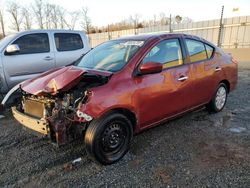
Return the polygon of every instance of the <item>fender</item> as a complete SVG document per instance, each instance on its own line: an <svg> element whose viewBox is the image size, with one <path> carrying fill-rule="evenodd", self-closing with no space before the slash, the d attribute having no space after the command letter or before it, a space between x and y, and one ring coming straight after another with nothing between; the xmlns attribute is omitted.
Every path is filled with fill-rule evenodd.
<svg viewBox="0 0 250 188"><path fill-rule="evenodd" d="M4 70L4 68L2 64L1 53L0 56L0 93L2 94L7 92L8 90L8 86L6 82Z"/></svg>
<svg viewBox="0 0 250 188"><path fill-rule="evenodd" d="M0 105L0 114L3 110L4 111L5 108L8 107L12 106L15 102L15 99L19 97L20 97L20 87L23 82L22 82L18 84L11 89L5 96Z"/></svg>

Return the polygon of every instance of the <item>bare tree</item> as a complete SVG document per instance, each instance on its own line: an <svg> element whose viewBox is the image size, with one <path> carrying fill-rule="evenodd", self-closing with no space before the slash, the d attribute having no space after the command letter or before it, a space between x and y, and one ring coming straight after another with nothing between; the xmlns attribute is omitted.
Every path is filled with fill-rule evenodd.
<svg viewBox="0 0 250 188"><path fill-rule="evenodd" d="M52 29L50 28L57 29L58 29L59 25L60 18L61 16L63 21L64 20L65 14L65 9L62 9L64 8L60 6L55 4L46 3L44 6L44 11L45 25L46 29Z"/></svg>
<svg viewBox="0 0 250 188"><path fill-rule="evenodd" d="M0 24L2 32L2 36L5 37L5 26L4 19L3 10L0 10Z"/></svg>
<svg viewBox="0 0 250 188"><path fill-rule="evenodd" d="M157 24L157 17L154 13L153 18L153 25L156 26Z"/></svg>
<svg viewBox="0 0 250 188"><path fill-rule="evenodd" d="M138 14L133 14L135 15L130 15L130 18L129 18L132 23L133 23L134 27L135 28L136 28L139 22L139 19L142 17Z"/></svg>
<svg viewBox="0 0 250 188"><path fill-rule="evenodd" d="M27 7L23 7L22 11L24 20L23 21L24 29L26 30L30 30L32 27L32 19L33 21L30 9Z"/></svg>
<svg viewBox="0 0 250 188"><path fill-rule="evenodd" d="M55 29L58 29L59 26L58 22L59 24L60 9L60 7L56 5L51 5L51 10L50 17L52 26L51 27Z"/></svg>
<svg viewBox="0 0 250 188"><path fill-rule="evenodd" d="M82 7L81 12L83 19L83 21L81 23L82 27L84 28L87 33L90 33L91 24L91 20L88 14L88 7Z"/></svg>
<svg viewBox="0 0 250 188"><path fill-rule="evenodd" d="M73 11L75 12L70 12L69 15L70 15L70 19L68 20L70 20L67 24L68 28L72 30L74 30L75 27L78 20L80 16L80 11Z"/></svg>
<svg viewBox="0 0 250 188"><path fill-rule="evenodd" d="M59 26L62 30L63 29L66 27L64 26L68 24L67 23L65 19L66 11L66 10L61 7L62 8L58 9L57 13L58 15Z"/></svg>
<svg viewBox="0 0 250 188"><path fill-rule="evenodd" d="M40 29L43 29L44 27L44 14L43 10L44 8L44 4L43 0L35 0L35 2L32 6L32 7L34 14L35 17L37 22Z"/></svg>
<svg viewBox="0 0 250 188"><path fill-rule="evenodd" d="M52 7L55 6L48 3L45 3L44 6L44 10L43 8L44 12L45 26L46 29L50 29L51 27L51 19Z"/></svg>
<svg viewBox="0 0 250 188"><path fill-rule="evenodd" d="M138 14L133 14L135 15L130 15L130 21L133 23L134 29L135 36L137 34L137 30L136 30L138 26L139 20L141 16Z"/></svg>
<svg viewBox="0 0 250 188"><path fill-rule="evenodd" d="M162 12L159 14L160 22L160 24L163 25L168 25L168 19L165 14L166 13Z"/></svg>
<svg viewBox="0 0 250 188"><path fill-rule="evenodd" d="M43 28L50 29L57 29L59 28L64 29L66 24L67 26L66 15L67 11L62 7L58 5L54 4L46 3L42 0L35 0L35 4L33 6L33 10L40 29L45 29Z"/></svg>
<svg viewBox="0 0 250 188"><path fill-rule="evenodd" d="M13 1L12 2L11 1L7 10L11 15L13 20L12 24L13 26L11 27L17 31L20 31L20 27L23 19L22 10L21 6L17 3L17 2Z"/></svg>

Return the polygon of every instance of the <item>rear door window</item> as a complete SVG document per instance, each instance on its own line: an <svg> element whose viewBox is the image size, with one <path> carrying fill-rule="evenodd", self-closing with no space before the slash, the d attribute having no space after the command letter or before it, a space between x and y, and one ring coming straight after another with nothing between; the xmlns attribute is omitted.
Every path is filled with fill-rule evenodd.
<svg viewBox="0 0 250 188"><path fill-rule="evenodd" d="M41 53L45 53L50 51L50 48L48 34L46 33L38 33L34 34L28 34L23 36L19 38L11 44L16 44L19 46L20 50L20 52L16 55L23 54L28 54Z"/></svg>
<svg viewBox="0 0 250 188"><path fill-rule="evenodd" d="M55 33L54 35L57 51L70 51L82 49L84 47L83 42L80 35L79 34L71 33Z"/></svg>
<svg viewBox="0 0 250 188"><path fill-rule="evenodd" d="M205 60L207 59L207 55L205 47L203 42L198 41L190 39L185 39L186 44L190 59L190 61L191 63L200 61Z"/></svg>

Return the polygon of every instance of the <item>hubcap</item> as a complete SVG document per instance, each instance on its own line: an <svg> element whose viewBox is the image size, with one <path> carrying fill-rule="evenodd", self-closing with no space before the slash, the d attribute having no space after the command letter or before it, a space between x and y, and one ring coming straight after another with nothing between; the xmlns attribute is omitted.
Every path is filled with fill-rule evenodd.
<svg viewBox="0 0 250 188"><path fill-rule="evenodd" d="M225 105L227 92L225 88L226 87L220 87L217 91L215 100L215 104L217 108L217 109L221 110L224 106Z"/></svg>
<svg viewBox="0 0 250 188"><path fill-rule="evenodd" d="M120 124L118 123L115 123L108 125L104 132L102 136L102 148L105 153L114 153L119 152L119 151L123 145L125 141L125 138L126 134L124 130Z"/></svg>

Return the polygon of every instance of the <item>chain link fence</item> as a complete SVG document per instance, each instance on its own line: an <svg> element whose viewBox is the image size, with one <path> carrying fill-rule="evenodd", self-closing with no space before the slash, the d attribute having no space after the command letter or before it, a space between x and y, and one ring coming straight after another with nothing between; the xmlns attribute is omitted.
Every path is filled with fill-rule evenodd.
<svg viewBox="0 0 250 188"><path fill-rule="evenodd" d="M221 48L250 48L250 16L240 16L242 17L224 18L222 26L220 44ZM175 24L171 25L172 32L185 33L199 36L217 45L218 41L220 24L220 19L215 19L217 20L212 20L196 22L180 24ZM114 39L125 36L137 35L155 33L169 33L170 25L162 25L160 26L156 26L144 28L137 29L133 29L118 31L90 34L89 38L91 46L94 47L101 43L111 39Z"/></svg>

